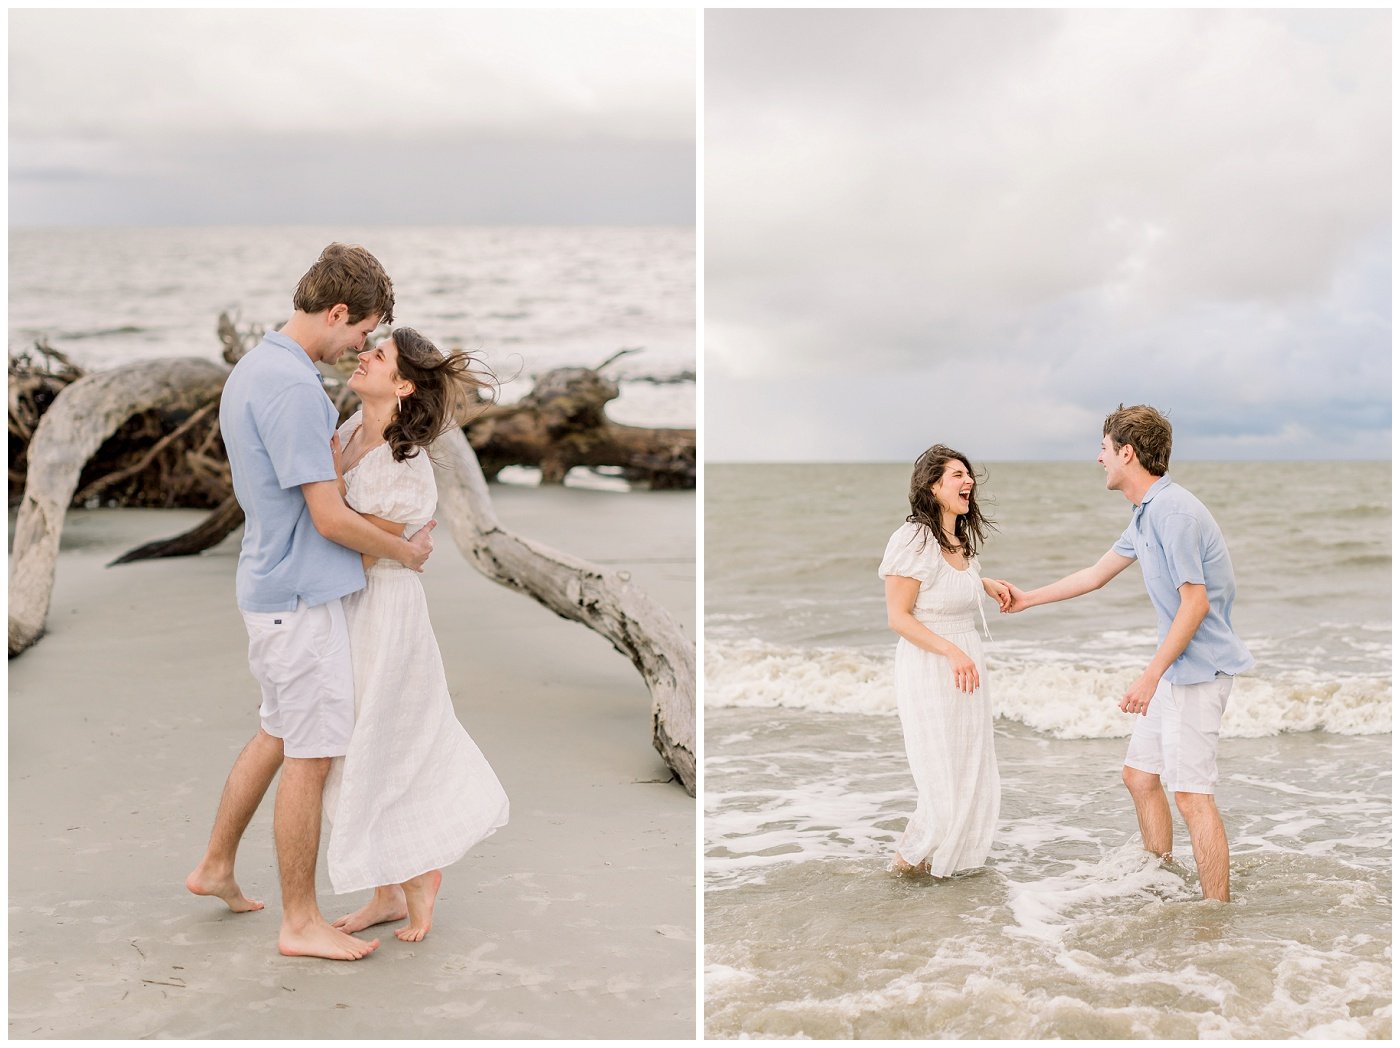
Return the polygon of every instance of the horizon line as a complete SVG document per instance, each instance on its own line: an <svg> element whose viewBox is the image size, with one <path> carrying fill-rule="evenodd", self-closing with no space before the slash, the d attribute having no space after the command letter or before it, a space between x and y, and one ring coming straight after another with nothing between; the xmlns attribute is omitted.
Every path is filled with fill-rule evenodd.
<svg viewBox="0 0 1400 1048"><path fill-rule="evenodd" d="M827 465L911 465L907 459L867 460L822 460L818 459L784 460L717 460L704 458L704 465L744 466ZM1392 455L1374 457L1346 456L1323 456L1256 458L1185 458L1178 461L1185 463L1307 462L1393 462ZM978 463L1016 464L1027 463L1072 464L1096 464L1093 459L1063 458L979 458Z"/></svg>

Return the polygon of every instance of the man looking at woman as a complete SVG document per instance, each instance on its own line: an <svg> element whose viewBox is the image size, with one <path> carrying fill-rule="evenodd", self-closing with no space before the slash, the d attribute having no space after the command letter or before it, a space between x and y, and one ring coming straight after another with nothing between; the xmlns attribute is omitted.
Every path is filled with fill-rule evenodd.
<svg viewBox="0 0 1400 1048"><path fill-rule="evenodd" d="M1008 613L1079 596L1100 588L1138 559L1157 619L1159 644L1150 662L1125 693L1119 708L1137 715L1123 768L1123 780L1133 799L1145 849L1169 859L1172 848L1172 819L1162 784L1171 790L1188 829L1204 899L1229 901L1229 846L1213 793L1218 777L1216 755L1221 721L1235 675L1250 668L1254 660L1230 624L1235 591L1233 567L1220 528L1205 506L1167 474L1173 437L1170 423L1154 407L1120 407L1105 419L1099 462L1105 469L1107 489L1121 492L1134 507L1133 517L1117 543L1094 564L1043 587L1024 592L1012 585Z"/></svg>
<svg viewBox="0 0 1400 1048"><path fill-rule="evenodd" d="M235 856L245 830L279 767L283 770L276 797L274 832L284 908L278 943L281 953L355 961L378 947L333 927L319 911L314 890L324 785L333 757L345 755L353 727L355 698L347 629L341 598L365 587L361 554L396 562L420 572L431 550L431 522L409 541L383 530L347 506L341 495L330 443L339 419L321 384L317 362L333 364L349 349L361 350L369 334L393 316L392 283L376 259L363 248L332 243L300 281L293 296L294 316L240 360L224 385L219 422L228 453L235 493L247 519L237 569L236 598L248 632L250 669L261 687L260 728L235 761L223 791L206 854L185 882L193 894L220 897L235 913L261 909L263 904L244 895L234 876Z"/></svg>

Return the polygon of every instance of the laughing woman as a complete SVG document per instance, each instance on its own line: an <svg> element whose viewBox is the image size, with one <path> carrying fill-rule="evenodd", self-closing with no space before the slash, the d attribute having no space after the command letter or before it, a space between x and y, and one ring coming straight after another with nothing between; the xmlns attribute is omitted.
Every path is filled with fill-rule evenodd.
<svg viewBox="0 0 1400 1048"><path fill-rule="evenodd" d="M407 925L394 931L401 940L418 941L429 931L442 869L508 820L508 799L486 759L456 718L419 576L394 562L366 560L366 588L345 599L355 686L355 723L346 756L333 760L323 805L332 822L327 865L337 894L372 887L375 895L365 906L335 923L348 932L407 917ZM436 486L426 447L460 418L474 391L484 384L471 370L472 359L459 351L447 356L411 328L401 328L363 354L348 386L359 395L363 406L341 426L332 445L347 504L384 529L407 537L428 524L436 505Z"/></svg>
<svg viewBox="0 0 1400 1048"><path fill-rule="evenodd" d="M986 629L981 597L984 591L1004 607L1010 594L1002 584L981 578L976 553L991 522L984 519L976 502L976 479L966 455L936 444L917 459L909 489L910 515L889 541L878 573L884 578L888 624L898 636L895 659L896 693L908 758L919 799L897 848L892 869L903 874L917 868L938 878L985 864L1000 808L1000 782L993 745L993 721L977 618Z"/></svg>

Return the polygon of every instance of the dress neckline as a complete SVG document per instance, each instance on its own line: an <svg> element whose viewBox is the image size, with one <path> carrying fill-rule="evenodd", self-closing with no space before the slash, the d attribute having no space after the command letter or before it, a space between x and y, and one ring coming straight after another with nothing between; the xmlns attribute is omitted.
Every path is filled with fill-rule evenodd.
<svg viewBox="0 0 1400 1048"><path fill-rule="evenodd" d="M388 442L384 441L360 455L350 467L342 469L342 475L347 475L359 467L369 456L373 454L381 448L388 446ZM347 445L363 427L362 421L356 427L346 442Z"/></svg>
<svg viewBox="0 0 1400 1048"><path fill-rule="evenodd" d="M954 571L960 573L967 573L971 568L971 558L968 558L967 564L963 568L959 568L955 565L951 563L943 553L940 545L939 550L940 559Z"/></svg>

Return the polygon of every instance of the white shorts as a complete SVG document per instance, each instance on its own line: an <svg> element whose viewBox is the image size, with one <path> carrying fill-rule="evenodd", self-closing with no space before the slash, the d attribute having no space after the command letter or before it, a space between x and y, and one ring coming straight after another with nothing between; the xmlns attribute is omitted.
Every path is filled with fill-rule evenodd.
<svg viewBox="0 0 1400 1048"><path fill-rule="evenodd" d="M242 612L249 638L249 666L261 688L262 700L259 712L263 729L267 734L283 740L285 757L312 758L343 756L347 751L354 720L354 685L347 626L340 598L310 608L299 600L295 612Z"/></svg>
<svg viewBox="0 0 1400 1048"><path fill-rule="evenodd" d="M1152 698L1146 716L1137 716L1124 764L1141 771L1160 775L1169 791L1204 794L1214 794L1218 779L1217 750L1221 723L1233 682L1233 676L1220 674L1212 681L1189 685L1172 685L1163 680Z"/></svg>

